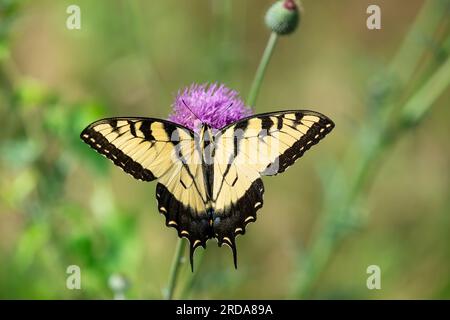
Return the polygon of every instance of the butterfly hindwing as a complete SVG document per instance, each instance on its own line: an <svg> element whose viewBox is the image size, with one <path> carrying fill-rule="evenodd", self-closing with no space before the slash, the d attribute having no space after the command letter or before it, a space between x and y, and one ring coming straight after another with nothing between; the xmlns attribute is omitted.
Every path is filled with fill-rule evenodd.
<svg viewBox="0 0 450 320"><path fill-rule="evenodd" d="M207 213L204 209L198 211L191 206L183 204L177 197L162 184L158 182L156 189L156 195L160 212L164 214L166 218L166 226L177 228L179 238L183 237L188 239L190 244L190 257L191 267L193 270L193 255L196 248L200 246L205 248L207 240L213 237L209 223ZM196 197L196 193L188 190L184 192L192 197ZM202 205L203 209L205 206L203 203ZM196 202L199 200L194 200L192 201Z"/></svg>
<svg viewBox="0 0 450 320"><path fill-rule="evenodd" d="M215 206L214 212L216 217L214 221L214 236L217 238L219 246L225 244L231 247L233 254L234 264L237 268L237 257L235 240L236 236L245 234L247 224L256 221L256 212L263 206L263 198L264 188L262 180L258 178L250 184L250 185L246 190L242 189L237 190L229 186L224 187L222 194L224 194L223 198L230 197L226 195L229 192L234 194L231 198L229 203L221 207Z"/></svg>

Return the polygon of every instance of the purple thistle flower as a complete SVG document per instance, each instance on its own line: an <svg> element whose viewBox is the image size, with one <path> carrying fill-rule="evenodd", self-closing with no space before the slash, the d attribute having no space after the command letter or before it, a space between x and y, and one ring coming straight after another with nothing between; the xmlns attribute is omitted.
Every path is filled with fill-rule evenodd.
<svg viewBox="0 0 450 320"><path fill-rule="evenodd" d="M227 125L252 114L252 110L246 107L244 103L239 97L238 92L231 89L222 84L213 83L215 84L192 84L191 86L179 91L172 106L173 111L169 116L169 120L194 130L198 129L198 124L205 123L213 128L220 129Z"/></svg>

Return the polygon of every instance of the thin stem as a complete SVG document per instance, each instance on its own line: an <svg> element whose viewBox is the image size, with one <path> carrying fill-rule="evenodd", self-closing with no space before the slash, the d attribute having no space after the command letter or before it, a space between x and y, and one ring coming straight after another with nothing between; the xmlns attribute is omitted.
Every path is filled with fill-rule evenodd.
<svg viewBox="0 0 450 320"><path fill-rule="evenodd" d="M450 56L446 60L441 66L422 87L418 90L416 94L412 96L406 104L402 111L402 116L403 120L406 124L410 124L414 125L421 120L435 100L441 95L444 90L448 89L450 82Z"/></svg>
<svg viewBox="0 0 450 320"><path fill-rule="evenodd" d="M342 215L348 215L351 210L353 205L361 198L374 181L373 177L379 164L379 160L389 146L391 146L399 138L402 131L398 131L399 128L393 128L382 133L373 148L361 161L353 182L350 187L351 190L342 207L332 211L327 216L329 220L321 234L315 240L309 256L304 265L304 272L300 274L298 291L296 292L297 296L302 297L306 296L311 290L314 282L324 268L333 250L338 244L335 238L341 236L334 226L340 218L342 222ZM402 129L411 128L411 125L416 124L421 121L426 113L433 105L435 101L446 89L450 84L450 58L447 58L446 62L436 71L428 82L407 102L403 108L403 119L408 125Z"/></svg>
<svg viewBox="0 0 450 320"><path fill-rule="evenodd" d="M339 240L335 240L344 235L345 229L339 230L335 226L345 220L343 215L349 215L355 204L365 193L374 181L373 177L379 165L379 159L386 152L387 148L391 146L399 139L402 132L397 129L407 129L421 121L426 113L431 108L438 97L447 89L450 84L450 56L416 94L408 100L402 110L402 120L408 125L400 128L396 127L389 129L379 134L377 141L372 148L361 160L357 168L353 181L349 187L350 191L342 205L331 211L326 213L327 222L324 223L324 227L314 240L309 254L306 258L304 263L303 270L299 275L297 282L298 285L294 294L298 297L305 297L310 293L315 281L324 268L335 247L339 244Z"/></svg>
<svg viewBox="0 0 450 320"><path fill-rule="evenodd" d="M174 290L176 286L179 272L179 268L181 264L181 260L182 260L185 247L184 239L180 238L179 237L177 244L175 253L172 262L168 284L168 286L164 294L164 299L169 300L173 299Z"/></svg>
<svg viewBox="0 0 450 320"><path fill-rule="evenodd" d="M408 34L405 38L401 46L389 67L389 70L396 75L402 84L408 81L413 75L415 71L415 66L417 66L424 52L428 48L427 44L427 38L431 37L434 31L439 25L442 19L446 19L446 7L449 3L449 1L441 1L427 0L423 5Z"/></svg>
<svg viewBox="0 0 450 320"><path fill-rule="evenodd" d="M373 140L370 150L357 150L361 155L353 166L354 170L345 189L344 194L337 202L325 204L319 224L320 228L313 238L311 248L307 254L302 257L301 270L293 283L293 296L298 297L305 297L309 295L317 279L325 268L334 250L340 243L340 239L348 233L354 226L360 226L363 217L359 211L361 201L365 201L368 191L381 164L380 160L386 152L406 131L400 129L407 129L419 123L431 108L436 100L448 87L450 83L450 58L447 57L446 61L433 73L406 103L402 103L400 119L386 116L375 130L370 132ZM439 22L442 12L436 9L437 3L428 1L426 6L424 6L418 19L399 53L389 69L400 78L401 82L399 89L405 90L406 81L421 62L420 58L425 50L425 45L418 46L414 41L420 35L432 35L437 23L433 23L432 28L428 27L428 23L433 15ZM379 106L389 112L396 109L402 101L390 102ZM329 184L333 186L341 186L341 176L336 175ZM350 163L354 161L354 152L351 148L344 163ZM408 58L409 48L413 48L414 54Z"/></svg>
<svg viewBox="0 0 450 320"><path fill-rule="evenodd" d="M333 252L334 248L339 245L339 238L343 236L346 228L346 222L345 215L349 215L353 208L369 185L373 181L372 177L378 160L388 144L382 144L383 139L380 136L373 148L361 158L360 162L356 165L355 174L352 181L349 186L349 191L341 203L337 204L332 208L327 207L322 214L321 228L319 233L316 233L313 239L309 254L304 257L304 261L302 265L302 269L294 283L293 295L299 298L307 297L311 291L315 282L325 268Z"/></svg>
<svg viewBox="0 0 450 320"><path fill-rule="evenodd" d="M181 292L181 296L185 299L189 299L193 289L194 289L195 284L199 274L199 270L201 267L202 263L204 259L204 254L205 254L204 250L200 250L196 255L196 267L195 272L191 272L188 276L188 277Z"/></svg>
<svg viewBox="0 0 450 320"><path fill-rule="evenodd" d="M274 49L277 42L278 36L275 32L272 32L270 36L264 52L257 70L247 99L247 105L251 107L255 107L256 100L259 93L263 78Z"/></svg>
<svg viewBox="0 0 450 320"><path fill-rule="evenodd" d="M392 113L402 98L407 98L407 96L414 88L414 78L420 74L420 68L427 64L420 63L426 58L426 54L430 52L429 43L432 41L438 44L438 39L432 40L436 30L439 30L441 24L447 22L446 7L450 4L449 0L436 1L432 0L427 0L422 6L415 20L395 56L392 60L387 69L394 82L392 82L393 87L391 92L391 96L385 101L389 102L380 106L381 111L379 124L387 124L390 118Z"/></svg>

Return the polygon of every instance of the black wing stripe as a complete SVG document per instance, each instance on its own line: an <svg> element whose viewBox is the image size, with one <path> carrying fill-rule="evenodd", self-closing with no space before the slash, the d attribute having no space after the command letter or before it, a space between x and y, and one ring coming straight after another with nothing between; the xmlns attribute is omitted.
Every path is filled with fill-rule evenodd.
<svg viewBox="0 0 450 320"><path fill-rule="evenodd" d="M151 181L156 179L150 170L143 168L141 165L125 154L119 149L112 144L100 133L96 131L92 128L88 127L81 134L81 139L85 142L91 147L99 152L114 162L114 164L122 168L126 172L132 175L134 178L145 181ZM117 130L117 121L115 127Z"/></svg>
<svg viewBox="0 0 450 320"><path fill-rule="evenodd" d="M192 173L187 162L190 161L195 161L192 159L187 160L182 154L178 155L178 151L177 154L177 155L182 163L184 169L185 169L189 176L191 178L194 185L195 189L201 197L204 203L208 202L207 201L207 199L204 199L201 192L196 180L195 175L195 173ZM192 152L196 152L194 149ZM178 145L174 146L177 147L177 146Z"/></svg>
<svg viewBox="0 0 450 320"><path fill-rule="evenodd" d="M313 124L308 131L304 135L282 154L276 158L272 165L271 163L261 175L273 175L284 172L287 168L297 161L302 155L314 145L318 143L322 139L334 128L334 124L322 118L318 122Z"/></svg>
<svg viewBox="0 0 450 320"><path fill-rule="evenodd" d="M130 133L131 133L133 137L137 137L135 125L135 122L130 120L127 121L130 127Z"/></svg>
<svg viewBox="0 0 450 320"><path fill-rule="evenodd" d="M259 117L260 120L261 118L261 126L262 130L268 131L273 125L274 124L271 118L269 117Z"/></svg>

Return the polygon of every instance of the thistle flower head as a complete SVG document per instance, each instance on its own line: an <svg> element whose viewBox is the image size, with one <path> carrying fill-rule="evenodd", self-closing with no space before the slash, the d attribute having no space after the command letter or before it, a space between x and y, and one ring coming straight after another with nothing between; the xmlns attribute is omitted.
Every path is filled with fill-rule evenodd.
<svg viewBox="0 0 450 320"><path fill-rule="evenodd" d="M221 129L227 125L252 114L251 109L246 107L244 103L239 97L238 92L231 89L222 84L215 84L194 84L179 91L172 106L173 110L168 119L174 122L194 130L198 129L199 124L205 123L216 129Z"/></svg>

